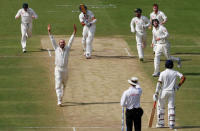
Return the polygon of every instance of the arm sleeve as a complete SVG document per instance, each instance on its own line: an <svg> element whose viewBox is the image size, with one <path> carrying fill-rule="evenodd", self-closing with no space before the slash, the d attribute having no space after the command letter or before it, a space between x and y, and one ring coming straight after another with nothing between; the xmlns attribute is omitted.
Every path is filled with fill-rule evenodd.
<svg viewBox="0 0 200 131"><path fill-rule="evenodd" d="M79 18L80 22L84 22L84 20L82 14L82 12L79 16Z"/></svg>
<svg viewBox="0 0 200 131"><path fill-rule="evenodd" d="M125 92L124 92L121 98L121 102L120 103L122 107L126 107L126 96Z"/></svg>
<svg viewBox="0 0 200 131"><path fill-rule="evenodd" d="M54 39L53 35L49 35L49 37L51 41L52 45L54 49L55 51L58 46L56 43L55 39Z"/></svg>
<svg viewBox="0 0 200 131"><path fill-rule="evenodd" d="M16 14L15 18L19 17L21 14L21 10L22 9L18 10L17 14Z"/></svg>
<svg viewBox="0 0 200 131"><path fill-rule="evenodd" d="M72 34L68 42L67 48L68 47L70 49L72 45L74 38L74 34Z"/></svg>
<svg viewBox="0 0 200 131"><path fill-rule="evenodd" d="M156 44L155 37L154 30L152 30L152 43L155 44Z"/></svg>
<svg viewBox="0 0 200 131"><path fill-rule="evenodd" d="M134 23L134 19L132 19L130 24L131 30L131 32L135 32Z"/></svg>
<svg viewBox="0 0 200 131"><path fill-rule="evenodd" d="M168 31L167 30L163 25L162 27L162 31L164 35L159 38L162 39L166 39L169 35Z"/></svg>
<svg viewBox="0 0 200 131"><path fill-rule="evenodd" d="M183 75L183 74L177 71L177 77L179 77L181 79Z"/></svg>
<svg viewBox="0 0 200 131"><path fill-rule="evenodd" d="M146 16L145 19L145 23L144 27L146 28L150 26L150 21Z"/></svg>
<svg viewBox="0 0 200 131"><path fill-rule="evenodd" d="M38 17L38 16L32 8L31 11L32 9L32 14L35 18L36 20Z"/></svg>
<svg viewBox="0 0 200 131"><path fill-rule="evenodd" d="M161 14L164 21L165 23L167 20L167 16L162 12Z"/></svg>

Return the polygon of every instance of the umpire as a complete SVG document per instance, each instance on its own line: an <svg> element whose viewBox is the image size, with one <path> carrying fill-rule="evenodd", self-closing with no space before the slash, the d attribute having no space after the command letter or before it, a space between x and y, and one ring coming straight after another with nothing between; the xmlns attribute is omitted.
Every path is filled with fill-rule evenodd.
<svg viewBox="0 0 200 131"><path fill-rule="evenodd" d="M124 92L121 98L121 106L126 107L126 121L127 131L132 131L133 124L134 122L135 131L141 131L141 119L143 114L143 110L140 106L140 97L142 93L142 89L141 89L139 84L138 82L138 78L136 77L132 77L128 82L131 86L125 91Z"/></svg>

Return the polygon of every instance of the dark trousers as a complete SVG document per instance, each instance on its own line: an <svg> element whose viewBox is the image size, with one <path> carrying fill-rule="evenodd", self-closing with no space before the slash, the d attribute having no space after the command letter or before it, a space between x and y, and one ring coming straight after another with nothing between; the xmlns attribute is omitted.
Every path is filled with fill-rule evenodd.
<svg viewBox="0 0 200 131"><path fill-rule="evenodd" d="M127 131L132 131L133 124L134 122L135 131L141 131L141 120L143 113L143 109L141 108L134 108L130 110L128 109L126 109L126 121Z"/></svg>

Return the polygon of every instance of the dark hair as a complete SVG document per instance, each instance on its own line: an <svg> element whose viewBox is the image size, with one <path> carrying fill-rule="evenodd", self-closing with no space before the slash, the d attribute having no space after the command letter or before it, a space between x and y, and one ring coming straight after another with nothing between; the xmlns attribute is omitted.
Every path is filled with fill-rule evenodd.
<svg viewBox="0 0 200 131"><path fill-rule="evenodd" d="M153 19L152 21L152 25L155 25L153 24L155 20L159 25L159 23L158 19Z"/></svg>
<svg viewBox="0 0 200 131"><path fill-rule="evenodd" d="M172 69L174 65L172 60L167 60L165 64L165 67L171 69Z"/></svg>
<svg viewBox="0 0 200 131"><path fill-rule="evenodd" d="M82 4L80 4L79 9L81 11L82 11L81 8L82 5L84 6L85 10L87 10L87 6L83 4Z"/></svg>
<svg viewBox="0 0 200 131"><path fill-rule="evenodd" d="M22 7L24 8L28 8L28 3L23 3Z"/></svg>
<svg viewBox="0 0 200 131"><path fill-rule="evenodd" d="M142 9L138 8L137 7L134 11L134 12L141 13L142 13Z"/></svg>
<svg viewBox="0 0 200 131"><path fill-rule="evenodd" d="M155 4L152 5L158 7L158 6L159 5L155 3Z"/></svg>

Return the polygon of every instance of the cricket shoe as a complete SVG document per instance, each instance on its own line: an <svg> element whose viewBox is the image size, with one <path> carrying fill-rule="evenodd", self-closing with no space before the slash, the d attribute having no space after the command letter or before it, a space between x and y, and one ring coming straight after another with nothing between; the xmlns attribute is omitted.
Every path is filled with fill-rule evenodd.
<svg viewBox="0 0 200 131"><path fill-rule="evenodd" d="M91 59L91 57L89 53L86 53L85 57L86 55L86 59Z"/></svg>
<svg viewBox="0 0 200 131"><path fill-rule="evenodd" d="M57 106L62 107L63 107L62 102L59 100L57 104Z"/></svg>
<svg viewBox="0 0 200 131"><path fill-rule="evenodd" d="M139 58L139 59L142 63L144 60L143 58Z"/></svg>
<svg viewBox="0 0 200 131"><path fill-rule="evenodd" d="M181 66L181 59L179 57L178 62L178 63L177 67L180 68L181 68L182 64Z"/></svg>
<svg viewBox="0 0 200 131"><path fill-rule="evenodd" d="M24 47L22 51L24 52L22 53L26 53L26 49Z"/></svg>
<svg viewBox="0 0 200 131"><path fill-rule="evenodd" d="M153 73L152 76L155 77L159 77L160 73L160 72L156 73Z"/></svg>
<svg viewBox="0 0 200 131"><path fill-rule="evenodd" d="M156 124L156 128L164 128L164 124Z"/></svg>
<svg viewBox="0 0 200 131"><path fill-rule="evenodd" d="M170 125L169 128L173 130L174 128L175 130L175 126L174 125Z"/></svg>

